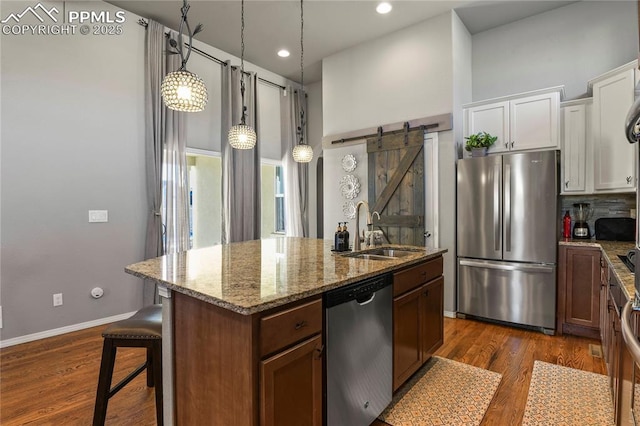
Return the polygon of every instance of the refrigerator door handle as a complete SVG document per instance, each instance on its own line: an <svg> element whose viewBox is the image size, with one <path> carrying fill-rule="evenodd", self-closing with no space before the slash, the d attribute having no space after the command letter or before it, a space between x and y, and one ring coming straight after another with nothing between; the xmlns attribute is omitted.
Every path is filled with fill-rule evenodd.
<svg viewBox="0 0 640 426"><path fill-rule="evenodd" d="M554 269L552 266L542 265L531 265L509 264L505 264L486 262L482 261L464 260L460 260L459 263L461 266L480 267L480 268L493 269L509 271L536 272L541 273L552 273Z"/></svg>
<svg viewBox="0 0 640 426"><path fill-rule="evenodd" d="M500 174L501 168L499 164L494 165L494 195L493 199L494 203L493 209L494 231L494 248L496 252L501 251L501 236L500 213L500 194L501 196L500 185L501 178Z"/></svg>
<svg viewBox="0 0 640 426"><path fill-rule="evenodd" d="M505 232L505 250L510 253L511 249L511 184L511 164L505 164L504 177L504 184L505 188L504 195L504 210Z"/></svg>

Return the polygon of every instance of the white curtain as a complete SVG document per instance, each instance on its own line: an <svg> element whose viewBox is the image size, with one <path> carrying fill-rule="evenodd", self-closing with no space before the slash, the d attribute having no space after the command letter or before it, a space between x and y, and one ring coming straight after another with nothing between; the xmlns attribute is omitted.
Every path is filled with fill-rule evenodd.
<svg viewBox="0 0 640 426"><path fill-rule="evenodd" d="M164 27L153 20L149 20L146 33L145 54L145 150L146 178L148 209L145 254L146 260L163 255L161 206L162 202L162 155L164 136L165 107L162 103L160 92L161 83L165 73L165 42ZM149 305L158 302L157 287L152 280L145 280L143 290L143 305Z"/></svg>
<svg viewBox="0 0 640 426"><path fill-rule="evenodd" d="M165 108L166 114L163 168L163 176L166 182L163 210L163 215L165 226L165 254L171 254L184 251L189 249L188 184L188 173L186 161L186 132L185 113L175 111ZM168 72L176 70L180 67L181 63L179 55L166 55ZM177 39L177 33L172 31L171 38ZM164 51L168 50L168 39Z"/></svg>
<svg viewBox="0 0 640 426"><path fill-rule="evenodd" d="M285 201L285 231L287 236L298 237L308 236L308 199L307 195L308 167L307 163L298 163L293 160L292 149L299 141L299 132L302 132L304 139L308 144L306 120L301 118L301 111L307 112L306 95L302 90L294 90L290 89L281 94L281 132L285 151L282 159L284 179Z"/></svg>
<svg viewBox="0 0 640 426"><path fill-rule="evenodd" d="M228 130L234 125L239 123L242 115L242 104L240 88L241 72L239 68L233 67L228 60L222 70L222 109L221 132L222 164L222 196L223 200L222 213L222 243L227 243L259 239L261 235L261 228L260 145L259 133L256 145L252 150L240 150L232 148L228 142ZM244 76L245 88L246 124L252 126L257 132L257 77L254 72Z"/></svg>

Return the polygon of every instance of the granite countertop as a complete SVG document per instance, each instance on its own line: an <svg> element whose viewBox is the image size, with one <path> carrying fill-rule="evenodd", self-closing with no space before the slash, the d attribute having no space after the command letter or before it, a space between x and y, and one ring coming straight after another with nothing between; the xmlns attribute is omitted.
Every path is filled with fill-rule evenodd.
<svg viewBox="0 0 640 426"><path fill-rule="evenodd" d="M125 272L141 278L152 280L170 289L241 314L248 315L276 307L364 279L411 265L442 255L448 249L430 249L418 247L410 247L417 252L408 256L386 260L372 260L349 257L331 252L331 241L319 239L285 237L219 245L160 257L125 266ZM384 245L398 249L408 246Z"/></svg>
<svg viewBox="0 0 640 426"><path fill-rule="evenodd" d="M566 240L562 240L558 243L561 245L594 247L601 249L606 259L611 267L610 269L621 285L623 292L627 299L633 301L635 293L634 276L619 258L618 255L626 255L628 251L635 247L635 242L629 242L592 240L577 240L570 239Z"/></svg>

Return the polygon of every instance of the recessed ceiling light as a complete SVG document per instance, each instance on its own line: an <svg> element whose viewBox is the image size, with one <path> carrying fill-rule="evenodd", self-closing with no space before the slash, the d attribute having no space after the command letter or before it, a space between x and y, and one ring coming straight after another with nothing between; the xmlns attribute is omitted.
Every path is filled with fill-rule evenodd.
<svg viewBox="0 0 640 426"><path fill-rule="evenodd" d="M282 49L277 52L278 56L285 58L291 55L289 51L285 49Z"/></svg>
<svg viewBox="0 0 640 426"><path fill-rule="evenodd" d="M377 6L376 11L380 14L385 14L391 11L392 9L391 3L383 2Z"/></svg>

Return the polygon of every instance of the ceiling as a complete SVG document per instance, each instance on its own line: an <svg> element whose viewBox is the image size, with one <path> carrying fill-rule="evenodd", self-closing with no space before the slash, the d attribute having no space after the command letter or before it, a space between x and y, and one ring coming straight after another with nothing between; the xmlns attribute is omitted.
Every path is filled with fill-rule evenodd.
<svg viewBox="0 0 640 426"><path fill-rule="evenodd" d="M340 51L428 19L454 9L472 34L476 33L569 4L574 1L457 1L453 0L439 1L414 0L410 1L391 1L394 10L383 16L374 11L378 2L366 0L350 1L306 0L304 4L304 66L305 84L321 80L321 60ZM294 81L300 82L300 2L294 0L280 1L259 0L247 1L245 3L245 60ZM236 56L240 57L240 1L197 1L191 0L188 18L192 28L198 23L204 24L204 31L197 35L196 39ZM120 0L107 2L145 18L153 19L166 26L178 30L182 0L139 1ZM287 58L280 58L275 53L282 48L288 49L292 54Z"/></svg>

